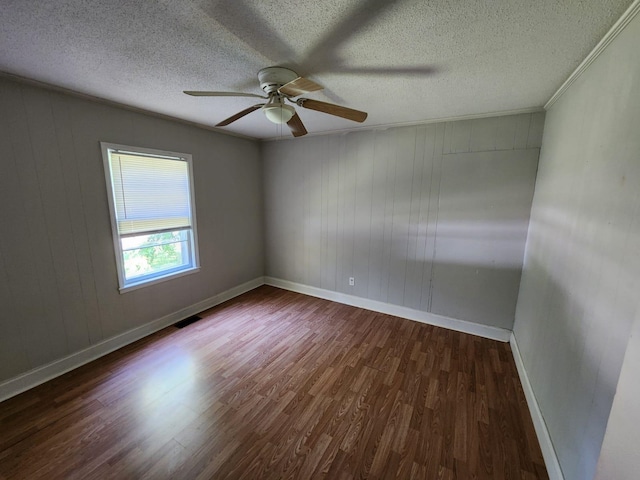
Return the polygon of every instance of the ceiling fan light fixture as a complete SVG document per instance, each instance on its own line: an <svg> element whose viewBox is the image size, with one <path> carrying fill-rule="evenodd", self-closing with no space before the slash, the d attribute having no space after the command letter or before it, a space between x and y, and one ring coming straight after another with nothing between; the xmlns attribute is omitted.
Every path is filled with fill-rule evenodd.
<svg viewBox="0 0 640 480"><path fill-rule="evenodd" d="M271 104L267 104L262 107L263 110L267 119L276 124L281 124L286 123L292 118L295 113L295 109L291 106L280 103L273 103Z"/></svg>

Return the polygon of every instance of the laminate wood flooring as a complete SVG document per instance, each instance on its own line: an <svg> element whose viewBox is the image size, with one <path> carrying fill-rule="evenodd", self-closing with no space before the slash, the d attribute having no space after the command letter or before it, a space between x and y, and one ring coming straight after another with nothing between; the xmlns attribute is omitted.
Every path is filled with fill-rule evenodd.
<svg viewBox="0 0 640 480"><path fill-rule="evenodd" d="M168 328L0 404L0 479L165 479L515 479L528 480L548 478L509 345L502 343L265 286L202 313L203 319L184 328Z"/></svg>

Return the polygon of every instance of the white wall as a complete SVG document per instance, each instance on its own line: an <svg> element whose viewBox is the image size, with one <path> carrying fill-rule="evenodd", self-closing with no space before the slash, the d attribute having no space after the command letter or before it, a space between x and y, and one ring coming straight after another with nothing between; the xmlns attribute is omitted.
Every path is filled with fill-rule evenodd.
<svg viewBox="0 0 640 480"><path fill-rule="evenodd" d="M639 476L638 467L640 463L640 383L638 379L640 368L640 308L637 313L632 334L626 352L604 439L602 448L598 462L596 478L600 480L635 480Z"/></svg>
<svg viewBox="0 0 640 480"><path fill-rule="evenodd" d="M544 119L542 113L500 117L325 136L267 142L263 145L266 241L266 275L281 279L482 324L511 329L513 324L529 215ZM349 276L355 277L355 287L348 284Z"/></svg>
<svg viewBox="0 0 640 480"><path fill-rule="evenodd" d="M633 319L640 305L640 67L640 17L636 17L547 112L514 330L526 370L545 420L566 479L583 480L593 478Z"/></svg>
<svg viewBox="0 0 640 480"><path fill-rule="evenodd" d="M263 275L262 176L258 142L222 135L210 131L0 79L0 381L7 379L184 308L247 281ZM100 145L99 141L192 153L201 266L200 272L123 294L119 294Z"/></svg>

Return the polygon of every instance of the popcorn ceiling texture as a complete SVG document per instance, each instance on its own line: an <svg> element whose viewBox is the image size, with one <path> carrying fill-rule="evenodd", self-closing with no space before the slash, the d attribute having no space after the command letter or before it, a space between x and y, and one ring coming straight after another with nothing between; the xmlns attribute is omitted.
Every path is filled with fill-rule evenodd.
<svg viewBox="0 0 640 480"><path fill-rule="evenodd" d="M235 90L260 93L256 71L270 65L287 66L327 88L307 96L370 112L365 127L516 110L543 106L630 4L631 0L467 0L463 1L301 0L163 0L139 3L120 0L3 0L0 6L0 70L99 97L210 126L253 104L251 98L194 98L184 95L181 90ZM257 110L225 129L258 138L277 137L281 130ZM358 126L346 120L303 109L297 109L309 132L334 131Z"/></svg>

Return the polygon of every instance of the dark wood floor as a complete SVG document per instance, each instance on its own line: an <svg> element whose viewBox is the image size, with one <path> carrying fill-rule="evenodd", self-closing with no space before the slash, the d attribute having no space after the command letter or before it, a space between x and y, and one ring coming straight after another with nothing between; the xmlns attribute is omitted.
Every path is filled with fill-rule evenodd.
<svg viewBox="0 0 640 480"><path fill-rule="evenodd" d="M548 479L509 345L264 286L204 313L205 318L183 329L171 327L50 382L0 404L0 479L29 478L217 479L308 478L347 479Z"/></svg>

